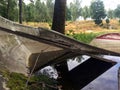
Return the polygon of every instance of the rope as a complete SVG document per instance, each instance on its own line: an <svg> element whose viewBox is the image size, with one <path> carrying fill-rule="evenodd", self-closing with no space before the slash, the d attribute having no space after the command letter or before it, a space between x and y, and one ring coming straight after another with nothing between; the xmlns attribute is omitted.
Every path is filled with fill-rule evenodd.
<svg viewBox="0 0 120 90"><path fill-rule="evenodd" d="M51 88L57 90L61 90L61 87L57 86L54 86L46 84L43 82L33 82L29 83L31 77L33 73L39 59L39 58L43 52L49 48L48 46L47 48L46 48L42 50L41 51L39 55L37 57L34 65L28 78L26 82L25 88L27 88L28 84L32 84L37 83L42 85L42 90L44 90L45 87Z"/></svg>
<svg viewBox="0 0 120 90"><path fill-rule="evenodd" d="M44 51L48 49L48 47L46 48L43 50L42 49L40 53L37 57L34 65L28 78L26 82L25 89L28 85L28 83L34 71L36 66L39 59L39 58Z"/></svg>

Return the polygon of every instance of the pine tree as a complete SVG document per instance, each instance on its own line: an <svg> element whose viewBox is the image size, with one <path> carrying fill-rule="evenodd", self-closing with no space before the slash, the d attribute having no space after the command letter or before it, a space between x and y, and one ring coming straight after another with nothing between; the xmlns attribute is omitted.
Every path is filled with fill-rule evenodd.
<svg viewBox="0 0 120 90"><path fill-rule="evenodd" d="M91 13L92 19L94 19L95 24L100 25L102 25L102 18L103 20L106 16L104 6L103 1L99 0L96 0L92 2L90 7L91 9Z"/></svg>

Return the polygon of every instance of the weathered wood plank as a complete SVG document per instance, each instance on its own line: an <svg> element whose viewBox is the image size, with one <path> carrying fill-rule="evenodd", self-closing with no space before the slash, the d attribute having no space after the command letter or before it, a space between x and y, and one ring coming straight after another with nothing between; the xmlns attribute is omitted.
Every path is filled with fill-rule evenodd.
<svg viewBox="0 0 120 90"><path fill-rule="evenodd" d="M40 69L40 67L44 66L49 63L53 63L52 64L60 62L72 56L81 55L88 55L95 58L98 57L94 55L102 55L100 54L109 55L116 55L120 56L120 53L118 53L106 50L92 46L82 43L68 37L64 36L64 35L54 31L41 28L35 28L21 25L0 17L0 47L1 55L6 66L12 71L26 74L29 73L35 64L37 59L38 59L35 69L36 70ZM62 55L66 53L69 53L65 55Z"/></svg>

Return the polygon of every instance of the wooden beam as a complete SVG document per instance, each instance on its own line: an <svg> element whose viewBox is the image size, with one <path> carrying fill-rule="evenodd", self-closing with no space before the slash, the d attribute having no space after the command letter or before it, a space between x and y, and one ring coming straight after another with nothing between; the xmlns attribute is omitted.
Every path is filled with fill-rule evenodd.
<svg viewBox="0 0 120 90"><path fill-rule="evenodd" d="M120 53L118 53L106 50L92 46L79 42L69 38L57 33L53 32L50 33L55 33L52 35L56 34L60 37L61 41L58 39L59 40L54 39L53 41L53 37L51 38L46 38L35 35L30 34L19 31L15 30L17 31L13 31L13 30L2 27L0 27L0 31L4 31L5 32L10 33L26 38L36 41L41 42L52 45L58 47L62 48L71 52L80 54L81 56L81 54L90 56L95 57L97 56L94 54L95 53L98 55L102 55L100 54L105 55L113 55L120 56ZM83 49L84 47L85 49L85 50ZM93 54L92 53L93 50ZM90 51L92 52L89 52Z"/></svg>

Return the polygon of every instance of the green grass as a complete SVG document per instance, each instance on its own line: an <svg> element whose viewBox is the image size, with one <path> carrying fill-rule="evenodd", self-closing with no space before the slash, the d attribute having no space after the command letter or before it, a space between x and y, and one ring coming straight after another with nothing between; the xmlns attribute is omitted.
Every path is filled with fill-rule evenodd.
<svg viewBox="0 0 120 90"><path fill-rule="evenodd" d="M16 73L11 72L13 73L8 72L10 71L4 70L0 70L0 72L7 81L7 83L6 83L8 88L10 88L10 90L43 90L43 88L41 82L47 84L47 85L56 86L57 82L57 81L48 77L44 75L35 76L35 75L31 77L27 87L26 88L26 84L28 77L27 77L22 74ZM44 90L55 90L47 87L46 88L45 86Z"/></svg>
<svg viewBox="0 0 120 90"><path fill-rule="evenodd" d="M95 37L101 34L102 33L79 33L81 34L77 34L69 35L68 33L68 36L73 38L84 43L85 43L89 44Z"/></svg>

